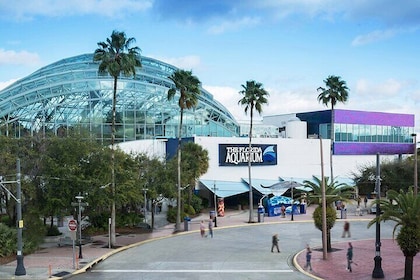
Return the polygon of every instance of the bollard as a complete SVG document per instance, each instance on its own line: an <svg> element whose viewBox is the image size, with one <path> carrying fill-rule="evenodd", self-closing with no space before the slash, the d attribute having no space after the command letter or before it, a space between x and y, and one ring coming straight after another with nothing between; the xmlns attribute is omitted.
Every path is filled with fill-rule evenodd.
<svg viewBox="0 0 420 280"><path fill-rule="evenodd" d="M49 269L48 274L50 279L52 276L52 268L50 263L49 265Z"/></svg>

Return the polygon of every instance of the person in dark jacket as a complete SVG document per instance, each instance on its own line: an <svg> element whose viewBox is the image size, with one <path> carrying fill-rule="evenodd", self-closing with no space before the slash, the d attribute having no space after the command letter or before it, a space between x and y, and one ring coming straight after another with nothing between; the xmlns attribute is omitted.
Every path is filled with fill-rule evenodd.
<svg viewBox="0 0 420 280"><path fill-rule="evenodd" d="M351 267L353 256L353 249L352 244L350 241L348 244L347 256L346 254L347 258L347 270L350 272L352 272L352 267Z"/></svg>
<svg viewBox="0 0 420 280"><path fill-rule="evenodd" d="M272 243L271 252L273 253L274 248L276 248L279 254L280 252L278 243L279 241L278 234L274 234L272 237Z"/></svg>

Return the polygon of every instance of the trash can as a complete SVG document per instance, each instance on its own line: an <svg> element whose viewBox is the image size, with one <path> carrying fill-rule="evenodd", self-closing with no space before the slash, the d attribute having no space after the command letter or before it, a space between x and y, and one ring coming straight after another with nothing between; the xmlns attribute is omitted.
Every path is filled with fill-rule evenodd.
<svg viewBox="0 0 420 280"><path fill-rule="evenodd" d="M265 207L262 206L258 207L258 220L259 224L260 222L264 222L264 212L265 214L264 208Z"/></svg>
<svg viewBox="0 0 420 280"><path fill-rule="evenodd" d="M189 231L190 229L190 221L191 221L190 217L184 217L184 231Z"/></svg>

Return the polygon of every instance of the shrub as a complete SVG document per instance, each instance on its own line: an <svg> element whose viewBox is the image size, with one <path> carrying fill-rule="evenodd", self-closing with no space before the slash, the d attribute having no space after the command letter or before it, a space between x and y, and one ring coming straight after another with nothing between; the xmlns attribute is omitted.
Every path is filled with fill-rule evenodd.
<svg viewBox="0 0 420 280"><path fill-rule="evenodd" d="M57 226L55 225L54 224L51 228L51 226L47 226L47 231L46 235L49 236L57 236L62 234L59 230Z"/></svg>
<svg viewBox="0 0 420 280"><path fill-rule="evenodd" d="M17 230L9 227L2 223L0 223L0 257L3 257L8 256L12 254L16 251L17 245Z"/></svg>

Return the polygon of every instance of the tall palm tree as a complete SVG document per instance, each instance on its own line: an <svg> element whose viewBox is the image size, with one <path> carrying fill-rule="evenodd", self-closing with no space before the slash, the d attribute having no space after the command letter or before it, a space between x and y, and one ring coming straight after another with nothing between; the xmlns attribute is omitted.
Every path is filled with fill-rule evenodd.
<svg viewBox="0 0 420 280"><path fill-rule="evenodd" d="M326 202L327 224L327 230L326 234L327 238L327 251L331 251L331 236L330 232L335 223L336 217L336 211L334 205L335 202L340 201L349 201L354 193L354 187L349 186L343 183L339 183L336 181L331 182L328 176L324 177L325 192ZM318 205L314 212L313 216L315 225L318 229L322 231L322 180L315 176L314 175L312 181L306 180L303 182L304 186L310 189L310 190L306 192L307 198L309 204L313 203Z"/></svg>
<svg viewBox="0 0 420 280"><path fill-rule="evenodd" d="M268 103L268 99L269 93L264 89L262 84L252 80L246 82L246 85L241 85L243 89L239 92L243 97L239 100L238 104L245 106L244 111L246 115L249 110L250 114L250 124L249 135L248 158L248 164L249 186L249 223L254 222L253 215L253 192L251 178L251 145L252 139L253 119L254 109L260 114L262 113L262 106Z"/></svg>
<svg viewBox="0 0 420 280"><path fill-rule="evenodd" d="M176 231L180 231L181 217L181 148L182 130L183 118L184 110L188 110L196 107L198 103L198 97L201 93L200 86L201 82L199 80L196 76L192 75L192 71L180 70L176 70L169 78L174 82L175 88L168 89L168 100L172 100L175 96L178 90L179 94L178 105L180 109L180 116L178 132L177 164L177 210L176 227Z"/></svg>
<svg viewBox="0 0 420 280"><path fill-rule="evenodd" d="M106 42L98 42L98 48L95 50L93 60L95 62L100 62L98 70L100 75L105 75L109 74L113 79L112 121L111 128L111 146L112 150L111 157L111 187L112 195L111 218L111 236L110 240L111 246L114 246L116 241L115 228L116 211L115 206L115 196L116 192L115 179L115 151L114 147L115 143L116 101L117 103L117 84L119 76L122 74L126 76L136 75L136 67L141 67L140 52L140 48L130 46L135 42L135 38L127 38L125 33L113 30L111 37L106 39Z"/></svg>
<svg viewBox="0 0 420 280"><path fill-rule="evenodd" d="M317 100L327 106L331 103L331 143L330 160L331 178L334 178L333 173L333 161L332 157L333 155L334 134L334 108L337 102L345 103L348 99L348 92L349 90L346 85L346 82L342 80L340 76L336 76L331 75L324 81L326 88L320 86L317 90L319 93Z"/></svg>
<svg viewBox="0 0 420 280"><path fill-rule="evenodd" d="M369 222L368 227L369 227L378 222L391 220L395 222L393 233L394 237L397 229L399 229L396 239L399 246L405 257L404 280L413 280L413 259L420 250L420 196L414 194L413 190L411 187L408 192L403 190L398 191L392 190L387 191L387 200L376 200L374 204L379 204L379 208L384 212Z"/></svg>

